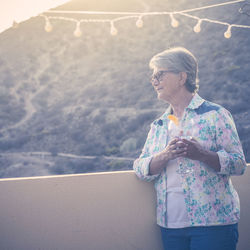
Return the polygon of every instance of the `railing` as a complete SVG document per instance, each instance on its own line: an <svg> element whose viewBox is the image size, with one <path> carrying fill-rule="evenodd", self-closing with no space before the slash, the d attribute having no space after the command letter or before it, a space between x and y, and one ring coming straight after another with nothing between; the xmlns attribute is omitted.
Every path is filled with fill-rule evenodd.
<svg viewBox="0 0 250 250"><path fill-rule="evenodd" d="M56 249L107 250L162 250L159 228L156 226L155 209L155 194L153 184L139 181L133 171L117 172L40 177L0 179L0 198L1 202L0 215L0 249L23 249L27 250L42 249ZM250 207L250 186L249 182L250 172L246 171L245 175L233 177L233 182L241 197L241 220L239 224L240 238L238 250L247 250L250 245L249 233L250 229L250 218L248 214Z"/></svg>

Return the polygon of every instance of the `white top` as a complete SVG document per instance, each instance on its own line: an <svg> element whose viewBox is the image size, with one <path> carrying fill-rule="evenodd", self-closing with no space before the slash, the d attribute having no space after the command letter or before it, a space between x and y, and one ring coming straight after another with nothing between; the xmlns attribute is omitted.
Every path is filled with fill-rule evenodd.
<svg viewBox="0 0 250 250"><path fill-rule="evenodd" d="M167 174L167 197L166 201L167 219L167 227L170 228L180 228L187 227L191 224L190 223L186 209L183 190L181 184L181 177L179 173L177 173L178 167L178 163L176 158L175 160L169 161L166 168Z"/></svg>
<svg viewBox="0 0 250 250"><path fill-rule="evenodd" d="M183 190L181 184L181 176L178 172L177 174L178 168L178 157L177 159L169 161L166 168L167 176L167 194L166 192L167 198L166 196L167 226L169 228L180 228L187 227L191 224L190 223L186 209ZM171 120L168 133L169 131L169 138L174 138L178 132L172 122Z"/></svg>

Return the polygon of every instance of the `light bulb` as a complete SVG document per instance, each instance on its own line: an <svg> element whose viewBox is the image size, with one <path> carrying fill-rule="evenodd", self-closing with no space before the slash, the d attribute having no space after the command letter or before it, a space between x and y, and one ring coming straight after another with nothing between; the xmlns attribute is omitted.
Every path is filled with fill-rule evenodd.
<svg viewBox="0 0 250 250"><path fill-rule="evenodd" d="M46 21L45 28L44 28L46 32L50 32L54 29L53 28L49 20L50 19L46 19Z"/></svg>
<svg viewBox="0 0 250 250"><path fill-rule="evenodd" d="M136 25L138 28L142 28L143 26L143 22L142 17L139 17L136 23Z"/></svg>
<svg viewBox="0 0 250 250"><path fill-rule="evenodd" d="M116 36L118 32L116 28L115 28L113 23L111 23L111 28L110 33L112 36Z"/></svg>
<svg viewBox="0 0 250 250"><path fill-rule="evenodd" d="M173 27L175 28L179 26L179 22L175 19L172 13L170 15L172 28Z"/></svg>
<svg viewBox="0 0 250 250"><path fill-rule="evenodd" d="M195 25L193 29L195 31L193 32L199 33L201 30L201 24L202 20L199 20L196 25Z"/></svg>
<svg viewBox="0 0 250 250"><path fill-rule="evenodd" d="M74 36L76 37L80 37L82 34L82 32L80 28L80 22L78 22L76 26L76 28L74 32Z"/></svg>
<svg viewBox="0 0 250 250"><path fill-rule="evenodd" d="M228 39L231 38L231 26L229 25L227 30L224 34L224 37Z"/></svg>

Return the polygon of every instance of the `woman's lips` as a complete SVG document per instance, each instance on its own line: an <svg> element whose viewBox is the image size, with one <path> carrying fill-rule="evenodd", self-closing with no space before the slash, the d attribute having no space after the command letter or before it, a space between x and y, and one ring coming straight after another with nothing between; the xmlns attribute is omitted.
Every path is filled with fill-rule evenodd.
<svg viewBox="0 0 250 250"><path fill-rule="evenodd" d="M162 90L164 88L160 87L162 88L157 88L156 91L158 92Z"/></svg>

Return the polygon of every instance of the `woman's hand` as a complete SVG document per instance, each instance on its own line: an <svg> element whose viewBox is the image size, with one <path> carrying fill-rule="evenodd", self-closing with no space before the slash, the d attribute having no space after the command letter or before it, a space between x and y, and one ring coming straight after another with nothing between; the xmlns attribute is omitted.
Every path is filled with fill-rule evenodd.
<svg viewBox="0 0 250 250"><path fill-rule="evenodd" d="M206 164L217 172L219 172L221 168L221 167L218 155L216 152L210 151L203 148L202 147L198 141L193 138L190 139L192 140L182 139L182 140L185 145L186 145L185 149L186 149L183 156L193 160L197 160L202 162Z"/></svg>
<svg viewBox="0 0 250 250"><path fill-rule="evenodd" d="M179 138L174 138L176 139L171 140L167 146L163 151L158 154L163 155L164 155L166 159L166 161L173 160L179 157L181 157L186 156L187 148L186 142L185 144L183 141L183 140Z"/></svg>
<svg viewBox="0 0 250 250"><path fill-rule="evenodd" d="M190 140L184 139L182 139L182 141L185 145L186 150L185 151L184 153L185 157L186 157L193 160L201 160L202 156L202 155L204 152L205 151L197 140L192 137Z"/></svg>
<svg viewBox="0 0 250 250"><path fill-rule="evenodd" d="M158 174L165 168L168 161L173 160L179 157L185 157L186 155L187 148L185 143L179 138L174 138L176 139L171 140L164 150L155 155L154 156L151 160L149 172L151 176L152 175Z"/></svg>

